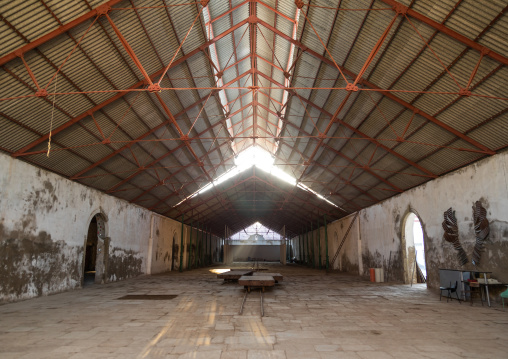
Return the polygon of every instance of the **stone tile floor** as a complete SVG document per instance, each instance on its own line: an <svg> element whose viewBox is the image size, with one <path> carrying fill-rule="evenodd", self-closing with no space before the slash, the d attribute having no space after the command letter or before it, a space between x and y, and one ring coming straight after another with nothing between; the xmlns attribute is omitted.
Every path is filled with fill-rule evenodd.
<svg viewBox="0 0 508 359"><path fill-rule="evenodd" d="M182 273L175 272L138 278L105 285L96 285L73 291L0 306L0 358L191 358L196 359L327 358L508 358L508 310L504 313L499 306L490 308L475 304L439 301L439 296L422 285L413 286L390 283L372 283L351 275L325 272L302 267L264 264L270 271L283 273L285 280L264 294L264 318L260 317L260 292L254 291L248 296L243 315L238 314L244 294L243 287L216 279L216 275L207 269L198 269ZM173 300L116 300L127 294L153 294L178 295Z"/></svg>

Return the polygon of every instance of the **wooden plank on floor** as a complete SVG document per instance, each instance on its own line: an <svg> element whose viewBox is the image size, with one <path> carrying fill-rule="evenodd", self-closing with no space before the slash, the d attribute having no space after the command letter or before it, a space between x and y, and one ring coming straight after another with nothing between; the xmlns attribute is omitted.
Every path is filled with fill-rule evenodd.
<svg viewBox="0 0 508 359"><path fill-rule="evenodd" d="M237 271L239 270L235 270L233 271L225 272L217 275L217 278L227 280L238 280L240 277L245 276L249 276L254 272L251 270L249 271L245 270Z"/></svg>
<svg viewBox="0 0 508 359"><path fill-rule="evenodd" d="M261 273L257 272L255 272L254 271L253 276L269 276L273 277L276 282L283 281L283 275L279 273L264 273L266 272Z"/></svg>
<svg viewBox="0 0 508 359"><path fill-rule="evenodd" d="M263 287L274 286L275 284L275 279L271 276L261 275L258 275L254 276L242 276L238 281L239 284L242 285L249 287Z"/></svg>

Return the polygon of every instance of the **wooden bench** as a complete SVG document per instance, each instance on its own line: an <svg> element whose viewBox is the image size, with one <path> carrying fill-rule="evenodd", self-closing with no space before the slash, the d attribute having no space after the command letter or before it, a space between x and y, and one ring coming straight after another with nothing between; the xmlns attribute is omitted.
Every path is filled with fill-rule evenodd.
<svg viewBox="0 0 508 359"><path fill-rule="evenodd" d="M248 289L248 293L252 287L261 287L263 292L264 292L265 287L271 287L275 285L275 279L271 276L263 275L259 274L261 275L251 276L243 276L238 279L238 283Z"/></svg>
<svg viewBox="0 0 508 359"><path fill-rule="evenodd" d="M251 270L232 270L234 271L230 271L222 273L217 275L217 278L222 279L226 281L236 281L243 276L249 276L254 272Z"/></svg>

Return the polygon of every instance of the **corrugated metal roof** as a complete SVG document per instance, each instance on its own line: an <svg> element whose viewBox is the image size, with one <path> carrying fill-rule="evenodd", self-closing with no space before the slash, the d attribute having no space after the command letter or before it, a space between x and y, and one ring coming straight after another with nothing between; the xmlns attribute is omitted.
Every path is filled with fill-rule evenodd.
<svg viewBox="0 0 508 359"><path fill-rule="evenodd" d="M58 96L52 116L52 96L0 101L0 149L12 153L19 151L23 159L68 177L104 191L114 188L113 194L170 216L181 215L171 208L208 182L208 175L215 178L233 166L231 157L255 143L275 155L278 166L322 195L337 191L331 198L350 212L407 189L484 157L482 150L507 147L508 113L506 109L508 66L485 55L469 88L474 94L499 98L457 96L458 89L467 85L481 53L419 20L399 17L362 77L372 84L359 82L360 91L352 93L347 100L346 83L331 58L339 65L348 82L352 82L395 13L379 0L342 0L338 11L336 1L318 0L298 12L293 1L244 2L240 0L211 2L203 12L199 2L177 7L178 1L146 0L141 4L154 9L112 10L109 14L148 75L156 74L155 82L172 59L197 15L201 13L160 85L167 89L155 94L147 92L143 76L104 16L92 26L89 18L23 55L41 87L45 86L86 30L91 28L57 77L57 92L88 92ZM508 56L507 18L505 1L472 1L400 0L415 11L504 56ZM0 58L87 13L105 1L50 0L44 3L33 1L2 3L0 11L5 20L0 25L3 42ZM217 232L233 219L242 225L252 218L247 206L236 203L251 197L229 189L224 198L237 213L220 214L225 209L212 190L208 206L201 204L193 209L204 222L217 222ZM2 64L0 71L0 99L34 94L36 87L19 57ZM291 190L284 182L270 188L272 179L256 172L257 178L242 185L273 202L288 195L262 192ZM290 200L285 208L295 216L306 216L310 210ZM50 131L54 130L51 156L45 156L46 140L34 142ZM247 23L224 36L234 26L252 15L269 25ZM243 78L230 84L230 88L208 97L212 89L245 74ZM280 220L261 217L274 228L290 217L280 213ZM137 2L122 1L113 8L140 6ZM201 194L183 205L185 212L201 199ZM117 93L136 84L142 92ZM231 65L217 82L215 65L220 71ZM340 105L339 122L329 122ZM225 112L233 113L245 107L241 112L225 120ZM438 57L425 45L413 24ZM179 131L191 138L187 146ZM166 177L171 182L153 187ZM377 87L393 92L367 91ZM347 11L372 7L373 11ZM292 87L286 92L275 84ZM213 38L209 32L208 22L212 22ZM271 32L270 25L285 36ZM454 76L452 80L440 60ZM328 49L323 48L314 29ZM96 106L93 117L87 112ZM47 90L53 92L54 81ZM250 86L265 87L258 91ZM310 201L308 192L302 198Z"/></svg>

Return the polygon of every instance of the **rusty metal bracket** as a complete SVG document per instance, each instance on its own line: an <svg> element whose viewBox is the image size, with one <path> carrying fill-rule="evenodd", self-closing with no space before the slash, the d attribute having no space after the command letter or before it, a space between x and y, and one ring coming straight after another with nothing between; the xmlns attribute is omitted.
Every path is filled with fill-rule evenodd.
<svg viewBox="0 0 508 359"><path fill-rule="evenodd" d="M107 14L111 11L111 6L104 4L105 5L101 5L96 8L96 12L98 16L103 16Z"/></svg>
<svg viewBox="0 0 508 359"><path fill-rule="evenodd" d="M148 91L152 93L156 92L160 92L161 91L161 87L158 83L154 83L148 86Z"/></svg>
<svg viewBox="0 0 508 359"><path fill-rule="evenodd" d="M304 2L301 0L295 0L295 4L298 9L302 9L304 5Z"/></svg>
<svg viewBox="0 0 508 359"><path fill-rule="evenodd" d="M398 3L397 3L393 6L393 10L399 15L405 16L407 14L408 8L408 7L402 4Z"/></svg>
<svg viewBox="0 0 508 359"><path fill-rule="evenodd" d="M45 89L40 89L39 91L35 92L36 97L47 97L48 95L48 91Z"/></svg>
<svg viewBox="0 0 508 359"><path fill-rule="evenodd" d="M472 93L470 93L472 92L466 89L460 89L459 91L459 95L462 96L467 96L467 97L471 96Z"/></svg>
<svg viewBox="0 0 508 359"><path fill-rule="evenodd" d="M352 83L348 83L346 86L346 90L349 91L357 92L358 90L358 86L356 86Z"/></svg>

